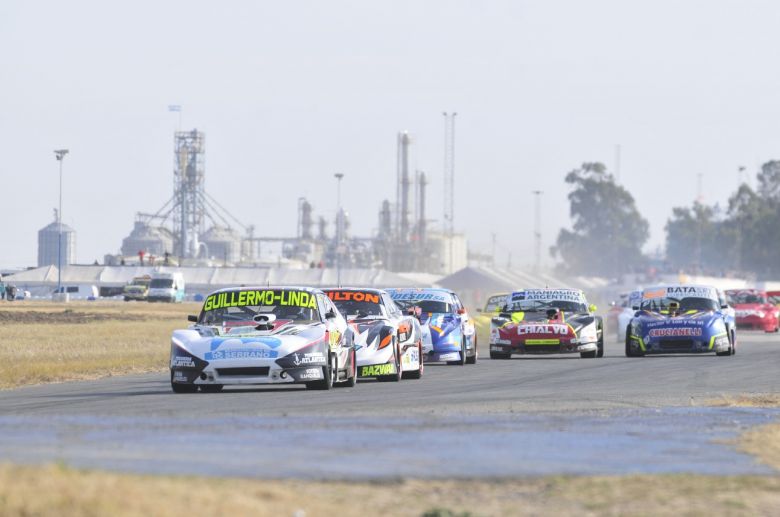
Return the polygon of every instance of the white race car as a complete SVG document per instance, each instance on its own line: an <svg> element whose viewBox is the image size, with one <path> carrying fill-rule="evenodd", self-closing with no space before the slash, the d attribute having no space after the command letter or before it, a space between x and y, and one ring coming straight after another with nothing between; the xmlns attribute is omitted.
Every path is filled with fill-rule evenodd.
<svg viewBox="0 0 780 517"><path fill-rule="evenodd" d="M220 391L224 385L285 384L300 383L311 389L329 389L335 384L354 386L357 379L354 334L345 319L327 296L319 289L284 287L240 287L216 291L207 297L199 315L188 317L194 324L187 329L174 331L171 342L170 365L171 386L175 393L191 393L197 391Z"/></svg>
<svg viewBox="0 0 780 517"><path fill-rule="evenodd" d="M617 341L620 343L625 342L627 329L637 309L635 308L640 306L642 298L642 290L636 290L630 292L626 298L621 303L622 310L618 314L616 327Z"/></svg>
<svg viewBox="0 0 780 517"><path fill-rule="evenodd" d="M373 289L337 288L324 290L344 316L345 315L355 334L355 345L359 378L374 378L387 381L397 381L403 378L420 379L424 371L422 335L419 321L415 316L403 313L386 291Z"/></svg>

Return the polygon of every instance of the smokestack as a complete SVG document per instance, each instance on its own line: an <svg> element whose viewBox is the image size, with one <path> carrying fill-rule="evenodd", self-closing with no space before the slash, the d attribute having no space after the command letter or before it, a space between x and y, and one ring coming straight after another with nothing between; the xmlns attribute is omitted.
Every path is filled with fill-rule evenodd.
<svg viewBox="0 0 780 517"><path fill-rule="evenodd" d="M388 200L384 200L381 205L381 209L379 213L379 239L384 240L390 240L392 235L392 225L390 203Z"/></svg>
<svg viewBox="0 0 780 517"><path fill-rule="evenodd" d="M407 132L399 133L398 145L399 143L399 169L401 176L401 194L399 238L400 242L407 242L409 237L409 191L410 183L408 165L408 152L410 140Z"/></svg>

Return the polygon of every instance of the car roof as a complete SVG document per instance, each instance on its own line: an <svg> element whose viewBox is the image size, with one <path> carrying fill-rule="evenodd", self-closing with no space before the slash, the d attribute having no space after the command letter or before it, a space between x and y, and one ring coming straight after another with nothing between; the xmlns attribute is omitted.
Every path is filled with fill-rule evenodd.
<svg viewBox="0 0 780 517"><path fill-rule="evenodd" d="M244 286L234 286L220 289L212 292L211 294L226 292L243 291L304 291L314 294L319 293L324 293L321 289L301 286L267 286L248 285Z"/></svg>

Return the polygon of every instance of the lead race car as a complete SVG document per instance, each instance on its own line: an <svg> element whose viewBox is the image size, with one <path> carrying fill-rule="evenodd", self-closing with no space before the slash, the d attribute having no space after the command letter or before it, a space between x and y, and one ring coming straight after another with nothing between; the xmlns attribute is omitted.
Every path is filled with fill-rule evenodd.
<svg viewBox="0 0 780 517"><path fill-rule="evenodd" d="M394 301L404 310L413 312L420 317L424 360L428 362L446 362L453 365L475 364L478 358L477 339L474 325L458 296L452 291L446 289L428 288L393 288L386 290Z"/></svg>
<svg viewBox="0 0 780 517"><path fill-rule="evenodd" d="M492 319L490 337L490 359L508 359L514 354L544 354L579 353L582 358L603 357L604 353L602 318L593 314L597 307L588 304L583 291L575 289L562 289L545 288L516 291L508 296L501 313Z"/></svg>
<svg viewBox="0 0 780 517"><path fill-rule="evenodd" d="M424 370L421 326L416 317L403 313L396 304L385 291L374 289L336 288L324 290L345 317L355 333L355 346L358 374L359 378L376 378L381 381L398 381L402 378L420 379Z"/></svg>
<svg viewBox="0 0 780 517"><path fill-rule="evenodd" d="M629 357L637 357L649 354L687 353L714 353L718 356L730 356L736 352L736 331L728 322L727 306L713 287L700 285L663 285L644 289L639 307L635 306L636 312L630 322L625 345L625 354Z"/></svg>
<svg viewBox="0 0 780 517"><path fill-rule="evenodd" d="M174 331L171 342L170 363L171 386L175 393L191 393L197 391L220 391L224 385L277 384L304 383L308 389L330 389L335 383L354 387L357 376L353 331L328 297L318 289L279 287L243 287L218 290L207 297L199 315L187 317L194 324L187 329Z"/></svg>

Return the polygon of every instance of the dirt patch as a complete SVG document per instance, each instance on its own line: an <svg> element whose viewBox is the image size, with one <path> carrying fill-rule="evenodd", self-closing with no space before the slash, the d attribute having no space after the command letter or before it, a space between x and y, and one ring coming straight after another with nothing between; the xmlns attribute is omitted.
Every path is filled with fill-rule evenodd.
<svg viewBox="0 0 780 517"><path fill-rule="evenodd" d="M780 407L780 394L774 393L758 393L754 394L730 395L723 395L722 397L706 401L704 405L715 407L750 407L767 408Z"/></svg>
<svg viewBox="0 0 780 517"><path fill-rule="evenodd" d="M165 318L156 317L142 314L124 313L81 312L69 309L59 311L50 312L36 311L0 311L0 325L9 324L86 324L107 321L146 321Z"/></svg>

